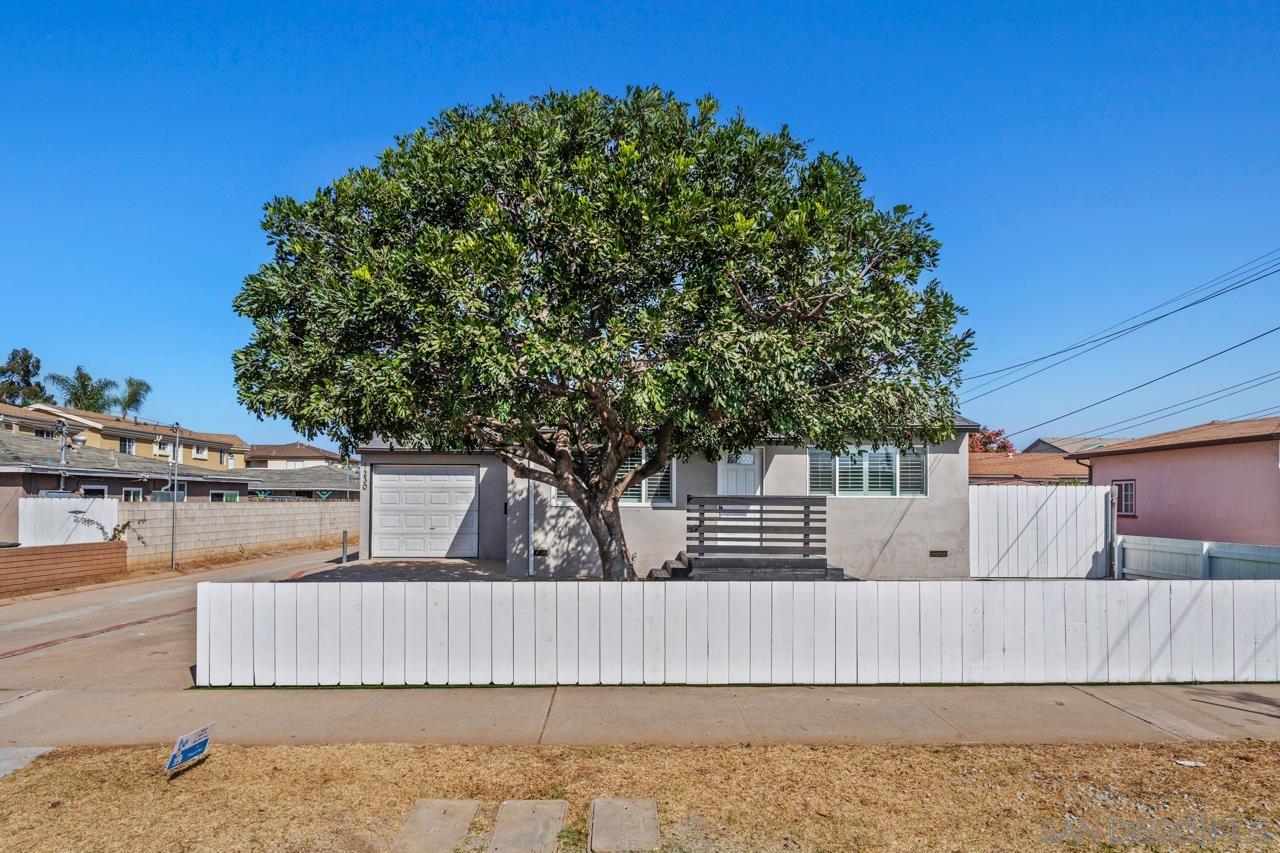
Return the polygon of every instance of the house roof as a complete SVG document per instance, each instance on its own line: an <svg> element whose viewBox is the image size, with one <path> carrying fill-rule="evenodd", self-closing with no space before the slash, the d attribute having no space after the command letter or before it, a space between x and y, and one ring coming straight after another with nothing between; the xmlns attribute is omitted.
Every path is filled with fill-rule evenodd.
<svg viewBox="0 0 1280 853"><path fill-rule="evenodd" d="M1280 439L1280 416L1248 420L1232 421L1215 421L1135 439L1101 448L1073 454L1072 458L1088 458L1194 447L1274 440Z"/></svg>
<svg viewBox="0 0 1280 853"><path fill-rule="evenodd" d="M116 432L120 431L160 437L172 436L173 430L172 425L149 422L138 418L78 409L73 407L49 404L34 404L29 411L51 414L56 418L61 414L66 415L85 424ZM248 448L247 442L235 434L200 432L181 427L180 434L183 440L195 442L241 448Z"/></svg>
<svg viewBox="0 0 1280 853"><path fill-rule="evenodd" d="M252 444L245 458L251 460L274 459L320 459L338 461L342 459L341 455L335 452L300 442L294 442L283 444Z"/></svg>
<svg viewBox="0 0 1280 853"><path fill-rule="evenodd" d="M1087 481L1090 473L1089 466L1065 455L1044 452L1002 453L969 453L969 474L971 479L980 478L1022 480L1063 480L1078 479Z"/></svg>
<svg viewBox="0 0 1280 853"><path fill-rule="evenodd" d="M165 479L169 473L169 463L165 461L122 454L113 451L88 447L68 448L66 464L59 461L59 443L57 439L46 439L0 430L0 471L14 471L40 473L89 473L106 477L125 477L139 479ZM198 481L252 483L257 479L256 473L242 472L224 472L179 464L177 468L179 479L187 481Z"/></svg>
<svg viewBox="0 0 1280 853"><path fill-rule="evenodd" d="M301 490L306 491L355 491L359 489L359 474L355 469L327 465L292 469L252 469L252 474L259 482L252 484L251 489L256 490L279 491Z"/></svg>
<svg viewBox="0 0 1280 853"><path fill-rule="evenodd" d="M9 420L32 423L48 424L52 425L57 423L58 417L47 413L8 403L0 402L0 417Z"/></svg>
<svg viewBox="0 0 1280 853"><path fill-rule="evenodd" d="M1084 438L1078 437L1064 438L1042 437L1037 439L1025 448L1023 452L1047 452L1036 448L1037 444L1045 445L1049 452L1055 450L1060 453L1074 454L1132 440L1128 438L1110 437L1094 437Z"/></svg>

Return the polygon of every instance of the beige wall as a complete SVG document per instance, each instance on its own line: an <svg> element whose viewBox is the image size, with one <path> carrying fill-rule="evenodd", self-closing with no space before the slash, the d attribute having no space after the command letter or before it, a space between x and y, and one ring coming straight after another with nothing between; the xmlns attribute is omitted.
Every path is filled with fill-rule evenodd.
<svg viewBox="0 0 1280 853"><path fill-rule="evenodd" d="M354 502L269 502L211 503L206 501L177 504L178 561L248 557L272 549L313 545L318 547L339 544L343 530L348 530L354 543L359 524L359 508ZM119 519L141 522L137 529L145 543L131 532L128 537L128 557L130 567L168 564L170 552L171 505L166 503L120 504Z"/></svg>
<svg viewBox="0 0 1280 853"><path fill-rule="evenodd" d="M230 445L208 445L208 459L195 459L193 452L193 442L184 439L181 463L212 470L239 470L246 467L245 455L243 451L231 451ZM85 439L85 446L93 448L118 452L120 435L85 427L72 423L72 431ZM169 454L155 454L154 449L154 436L132 436L135 442L134 457L168 460ZM233 468L219 462L218 450L223 450L228 457L234 457L235 463ZM35 435L36 428L23 424L18 426L18 432L25 435Z"/></svg>
<svg viewBox="0 0 1280 853"><path fill-rule="evenodd" d="M828 497L828 560L858 578L931 578L968 576L969 530L967 442L961 437L930 449L928 495L919 497ZM481 559L505 559L509 576L524 576L527 570L529 482L515 478L499 460L483 455L454 456L366 450L361 470L361 539L367 543L372 504L368 490L370 465L383 464L484 464L480 501ZM624 505L622 509L628 546L635 555L637 570L643 573L676 556L685 543L685 496L717 493L717 464L697 457L675 465L675 506ZM560 577L599 576L599 559L593 539L577 506L556 501L553 487L534 484L534 575ZM764 491L774 495L806 495L808 486L808 456L804 448L768 447L765 452ZM945 556L930 556L930 552L945 552Z"/></svg>
<svg viewBox="0 0 1280 853"><path fill-rule="evenodd" d="M259 469L270 469L274 470L289 469L289 461L301 461L301 467L306 468L324 466L328 460L318 459L292 460L271 458L273 459L257 459L253 460L248 463L249 467Z"/></svg>

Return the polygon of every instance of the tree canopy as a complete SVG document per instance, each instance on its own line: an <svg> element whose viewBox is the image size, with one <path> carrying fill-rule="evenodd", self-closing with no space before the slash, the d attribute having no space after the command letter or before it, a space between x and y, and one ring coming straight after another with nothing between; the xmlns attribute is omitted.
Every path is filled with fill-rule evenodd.
<svg viewBox="0 0 1280 853"><path fill-rule="evenodd" d="M961 308L937 282L922 277L937 264L939 245L926 218L904 205L880 208L863 192L864 174L850 158L810 151L787 131L761 132L738 115L721 120L711 97L691 105L652 87L614 98L592 90L448 109L424 128L398 139L375 166L354 169L305 201L283 196L268 203L263 223L275 256L247 278L234 308L255 323L252 339L233 358L241 401L259 415L286 417L303 435L327 434L346 449L380 434L402 445L493 451L521 476L558 486L582 509L596 538L606 576L630 574L617 503L626 487L661 470L668 459L740 451L767 438L837 450L852 441L891 444L944 440L954 433L955 383L971 337L954 329ZM623 464L643 446L646 462L635 469Z"/></svg>
<svg viewBox="0 0 1280 853"><path fill-rule="evenodd" d="M1004 453L1011 453L1015 451L1015 447L1011 439L1007 437L1005 429L994 429L984 426L969 435L969 451L975 453L995 452Z"/></svg>
<svg viewBox="0 0 1280 853"><path fill-rule="evenodd" d="M39 378L41 367L40 359L27 348L13 348L5 363L0 366L0 401L21 406L52 402L52 398Z"/></svg>

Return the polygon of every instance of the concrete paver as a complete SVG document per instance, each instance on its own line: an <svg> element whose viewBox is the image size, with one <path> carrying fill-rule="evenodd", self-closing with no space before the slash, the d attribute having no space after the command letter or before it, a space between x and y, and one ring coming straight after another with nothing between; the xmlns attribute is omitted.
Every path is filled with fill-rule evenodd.
<svg viewBox="0 0 1280 853"><path fill-rule="evenodd" d="M659 850L661 843L657 799L598 798L592 801L590 813L589 850L593 853L634 853Z"/></svg>
<svg viewBox="0 0 1280 853"><path fill-rule="evenodd" d="M880 686L875 687L784 687L761 689L738 689L736 699L752 732L752 740L757 742L854 743L927 743L954 742L959 737L956 728L926 708L904 687Z"/></svg>
<svg viewBox="0 0 1280 853"><path fill-rule="evenodd" d="M0 779L26 766L36 758L52 750L52 747L0 747Z"/></svg>
<svg viewBox="0 0 1280 853"><path fill-rule="evenodd" d="M487 850L491 853L555 853L558 842L558 835L564 825L568 810L568 802L563 800L543 800L539 801L505 801L500 806Z"/></svg>
<svg viewBox="0 0 1280 853"><path fill-rule="evenodd" d="M478 800L454 800L422 799L417 802L391 845L392 853L451 853L464 841L481 805Z"/></svg>

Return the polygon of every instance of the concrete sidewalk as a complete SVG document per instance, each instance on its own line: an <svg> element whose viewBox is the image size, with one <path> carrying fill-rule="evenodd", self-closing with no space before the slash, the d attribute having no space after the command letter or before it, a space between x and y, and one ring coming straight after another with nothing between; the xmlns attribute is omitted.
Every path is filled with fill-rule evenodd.
<svg viewBox="0 0 1280 853"><path fill-rule="evenodd" d="M1280 740L1280 685L913 687L654 687L249 689L193 690L195 583L204 580L282 580L300 571L331 568L332 551L292 554L196 574L104 587L0 606L0 747L171 743L177 735L214 721L218 741L254 744L381 742L520 744L918 743L1150 742L1250 738Z"/></svg>
<svg viewBox="0 0 1280 853"><path fill-rule="evenodd" d="M1252 738L1280 740L1280 686L1272 685L928 687L631 687L200 690L95 688L0 690L0 746L159 744L201 724L217 721L217 740L249 744L396 742L501 745L709 744L732 743L899 743L904 744L1150 742Z"/></svg>

